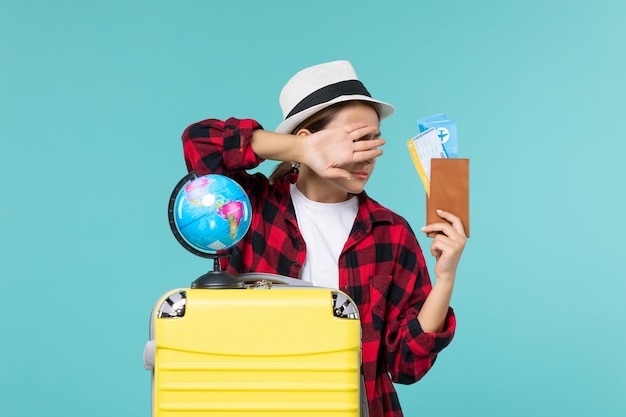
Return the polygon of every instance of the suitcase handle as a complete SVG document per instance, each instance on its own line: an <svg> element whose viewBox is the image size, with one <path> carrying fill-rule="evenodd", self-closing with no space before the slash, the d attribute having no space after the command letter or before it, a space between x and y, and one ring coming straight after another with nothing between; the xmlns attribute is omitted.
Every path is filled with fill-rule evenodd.
<svg viewBox="0 0 626 417"><path fill-rule="evenodd" d="M255 283L263 280L278 284L286 284L295 287L307 287L312 286L312 283L298 279L288 277L276 274L251 272L249 273L243 273L236 275L246 283Z"/></svg>

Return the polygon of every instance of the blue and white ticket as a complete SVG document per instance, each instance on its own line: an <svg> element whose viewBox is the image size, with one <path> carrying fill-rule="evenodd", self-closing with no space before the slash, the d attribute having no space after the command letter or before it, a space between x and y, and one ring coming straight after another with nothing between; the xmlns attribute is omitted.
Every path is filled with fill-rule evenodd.
<svg viewBox="0 0 626 417"><path fill-rule="evenodd" d="M418 120L418 127L420 132L424 132L430 128L435 128L446 153L448 158L454 158L458 157L457 130L456 122L448 119L447 113L441 113L430 116Z"/></svg>
<svg viewBox="0 0 626 417"><path fill-rule="evenodd" d="M448 158L443 147L436 128L431 128L410 139L407 144L414 164L416 168L428 195L430 195L430 167L432 158Z"/></svg>

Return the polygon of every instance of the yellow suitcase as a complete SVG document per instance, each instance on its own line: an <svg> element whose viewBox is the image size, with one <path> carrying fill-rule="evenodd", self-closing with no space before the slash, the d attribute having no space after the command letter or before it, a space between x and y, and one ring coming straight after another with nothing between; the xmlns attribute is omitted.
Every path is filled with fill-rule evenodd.
<svg viewBox="0 0 626 417"><path fill-rule="evenodd" d="M144 351L144 366L152 372L152 415L157 417L244 416L305 416L344 417L360 415L361 377L360 337L361 333L357 307L347 295L336 290L302 285L303 281L267 274L241 274L245 284L242 289L183 288L170 291L157 301L150 318L150 336Z"/></svg>

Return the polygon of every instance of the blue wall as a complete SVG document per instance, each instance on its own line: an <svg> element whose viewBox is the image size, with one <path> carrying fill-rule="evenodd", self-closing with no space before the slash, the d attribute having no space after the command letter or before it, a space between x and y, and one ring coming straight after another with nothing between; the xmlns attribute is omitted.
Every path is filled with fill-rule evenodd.
<svg viewBox="0 0 626 417"><path fill-rule="evenodd" d="M0 6L0 259L0 411L13 417L46 415L137 416L149 414L149 373L142 368L142 349L148 335L148 317L154 301L168 289L186 285L212 266L182 249L171 235L166 217L168 194L185 171L179 134L189 123L208 117L253 117L270 130L281 121L277 95L285 80L305 66L336 59L350 59L373 94L396 105L398 112L381 126L388 143L367 192L401 214L418 230L424 223L424 191L406 150L406 140L417 132L417 118L444 111L458 122L460 156L471 158L471 202L472 236L464 253L453 300L458 317L458 335L430 373L416 385L399 388L406 415L451 416L625 416L625 302L623 164L626 147L623 135L626 88L626 3L620 0L578 1L316 1L304 7L293 1L154 1L1 1ZM430 241L419 235L426 252Z"/></svg>

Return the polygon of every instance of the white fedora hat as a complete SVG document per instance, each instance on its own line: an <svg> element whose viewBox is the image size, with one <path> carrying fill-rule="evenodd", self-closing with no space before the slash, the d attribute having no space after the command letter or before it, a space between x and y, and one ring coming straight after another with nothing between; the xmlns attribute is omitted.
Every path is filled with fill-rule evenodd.
<svg viewBox="0 0 626 417"><path fill-rule="evenodd" d="M290 133L302 122L319 111L334 104L347 101L356 100L374 103L378 106L381 120L391 115L394 111L394 107L387 103L372 98L370 94L358 78L351 64L345 60L325 63L306 68L294 75L283 88L280 94L279 100L283 115L284 121L276 128L276 132L283 133Z"/></svg>

